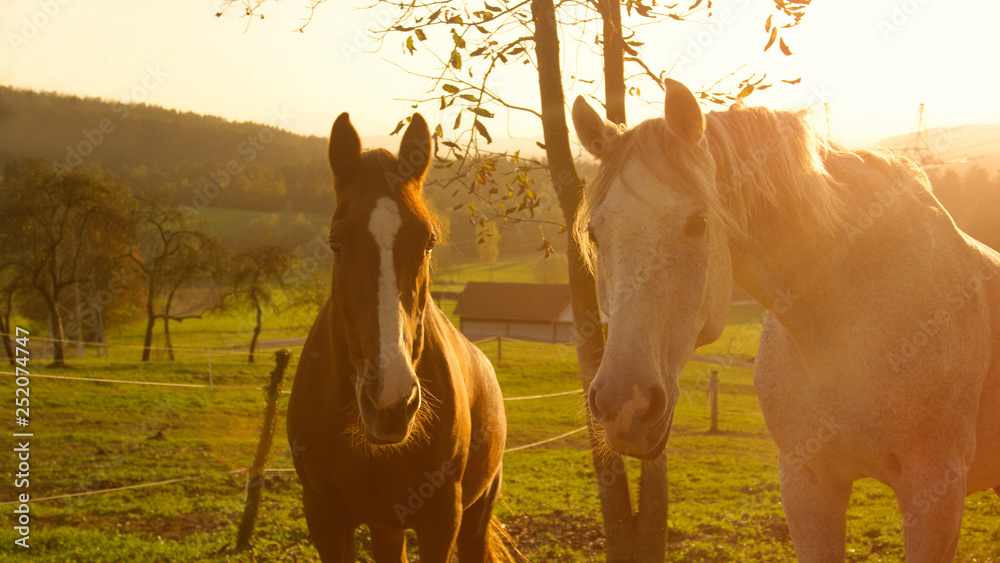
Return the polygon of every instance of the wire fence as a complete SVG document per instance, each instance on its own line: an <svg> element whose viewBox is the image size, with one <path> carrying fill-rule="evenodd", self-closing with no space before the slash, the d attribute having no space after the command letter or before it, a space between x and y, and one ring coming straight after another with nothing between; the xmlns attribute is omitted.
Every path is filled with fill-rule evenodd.
<svg viewBox="0 0 1000 563"><path fill-rule="evenodd" d="M32 503L80 497L161 486L196 480L247 473L250 468L243 468L234 470L176 478L165 480L96 490L84 491L31 499ZM582 426L572 430L547 439L505 449L504 454L516 452L536 447L562 439L586 430L589 426ZM296 472L295 468L270 468L265 470L266 473L281 473ZM0 506L18 504L19 501L0 502Z"/></svg>
<svg viewBox="0 0 1000 563"><path fill-rule="evenodd" d="M231 347L208 346L204 347L174 346L170 348L159 346L150 346L151 355L139 364L145 366L196 366L201 369L208 387L215 388L227 387L214 384L216 378L248 377L247 373L233 374L237 371L245 371L264 365L257 362L250 362L249 343L244 350L235 350ZM91 366L99 366L103 369L137 366L136 358L127 359L117 353L115 358L96 356L81 356L73 359L74 365ZM258 360L266 356L268 351L289 346L296 347L305 342L305 337L291 337L278 339L260 341L255 350L254 357ZM97 343L63 339L63 343L68 350L75 344L82 344L92 348L131 350L145 350L145 345ZM106 383L118 382L147 385L155 385L155 383L118 380L100 380ZM50 344L57 341L51 338L31 336L32 342L38 341ZM196 384L184 384L174 383L169 386L181 387L185 386L195 388L200 386ZM195 374L186 373L178 375L189 377ZM54 378L73 379L64 377L48 376ZM293 329L281 329L285 333Z"/></svg>
<svg viewBox="0 0 1000 563"><path fill-rule="evenodd" d="M28 377L65 381L177 388L175 389L260 391L263 387L202 384L133 380L71 376L39 373L32 373ZM137 484L71 493L31 499L32 503L81 497L168 485L184 482L247 473L250 468L242 468L234 470L188 476ZM560 440L587 429L586 425L543 440L506 448L504 454L513 453L540 446ZM582 393L578 388L554 393L509 397L504 397L505 401L540 399L577 394ZM264 471L268 473L279 473L294 472L295 468L271 468ZM18 376L17 372L0 371L0 375ZM20 501L0 502L0 506L16 504ZM291 392L283 389L283 395Z"/></svg>
<svg viewBox="0 0 1000 563"><path fill-rule="evenodd" d="M213 354L247 356L249 349L249 342L242 342L238 345L221 345L200 347L184 346L159 346L153 345L112 343L66 339L59 340L45 337L31 336L31 340L51 343L60 342L64 345L69 346L81 345L93 348L115 348L139 350L148 349L152 351L163 352L203 352L209 349ZM281 329L273 332L291 333L297 329ZM16 337L9 333L0 333L0 336L7 336L13 338ZM237 347L247 346L247 350L232 350ZM258 345L258 350L267 349L267 347ZM299 337L291 337L286 340L297 339ZM243 335L243 333L233 333L234 337L237 334ZM262 339L262 344L268 341Z"/></svg>
<svg viewBox="0 0 1000 563"><path fill-rule="evenodd" d="M133 380L68 376L62 375L33 373L28 377L67 381L144 386L167 387L181 389L259 391L267 387L204 384ZM110 493L161 486L203 479L247 473L250 468L243 468L228 471L180 477L165 480L101 489L77 492L31 499L33 503ZM506 448L504 454L514 453L537 447L557 441L587 430L588 426L584 425L554 436L538 441ZM739 367L752 367L752 362L738 359L699 355L695 355L692 360ZM509 397L504 397L503 401L535 400L583 393L580 388L552 393ZM472 342L478 344L506 339L519 342L534 343L529 341L502 337L495 337ZM279 473L294 472L295 468L271 468L264 471L268 473ZM0 375L19 376L16 372L0 371ZM16 504L20 501L0 502L0 506ZM31 340L46 340L33 336ZM282 394L290 394L286 389ZM128 345L119 345L123 347L133 347ZM243 356L247 352L238 352ZM195 348L187 348L191 350L200 350Z"/></svg>
<svg viewBox="0 0 1000 563"><path fill-rule="evenodd" d="M59 380L84 382L166 387L196 389L221 390L261 390L263 386L242 386L201 384L115 379L70 376L47 374L31 373L29 377ZM504 397L503 401L512 401L547 398L583 393L580 389L570 390L546 394L511 397ZM0 375L18 376L17 372L0 371ZM289 390L283 390L282 394L290 394Z"/></svg>
<svg viewBox="0 0 1000 563"><path fill-rule="evenodd" d="M194 480L242 473L248 471L248 468L229 471L176 478L167 480L110 488L78 492L39 498L33 498L29 501L33 503L101 494L159 486ZM7 505L18 504L20 501L9 501L5 502L0 502L0 506Z"/></svg>
<svg viewBox="0 0 1000 563"><path fill-rule="evenodd" d="M200 384L180 383L152 381L126 380L99 378L80 377L46 374L31 373L28 377L82 382L103 383L137 385L182 388L203 389L236 390L261 390L262 387ZM15 372L10 372L2 371L0 375L18 376ZM289 393L287 390L283 393Z"/></svg>

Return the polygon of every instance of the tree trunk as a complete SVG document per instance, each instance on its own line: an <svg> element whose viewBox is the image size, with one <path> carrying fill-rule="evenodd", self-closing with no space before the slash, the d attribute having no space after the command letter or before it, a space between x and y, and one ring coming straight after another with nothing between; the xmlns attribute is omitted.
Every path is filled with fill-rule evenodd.
<svg viewBox="0 0 1000 563"><path fill-rule="evenodd" d="M163 317L163 321L165 341L165 347L167 351L169 360L172 362L175 361L170 334L169 324L170 320L169 310L165 310Z"/></svg>
<svg viewBox="0 0 1000 563"><path fill-rule="evenodd" d="M570 146L562 86L557 23L552 0L533 0L531 4L535 33L544 138L550 174L568 226L572 227L581 199L582 183L576 171ZM603 330L597 300L595 279L583 263L577 242L569 228L568 251L569 277L574 324L575 340L583 387L586 394L599 366L604 347ZM602 509L606 539L607 561L626 561L631 551L634 534L630 493L623 459L617 454L610 456L598 455L595 447L593 459ZM591 428L591 446L597 446L595 434Z"/></svg>
<svg viewBox="0 0 1000 563"><path fill-rule="evenodd" d="M165 341L165 347L167 351L169 359L172 363L175 359L171 341L169 328L170 316L170 310L174 293L172 290L168 297L164 306L163 317Z"/></svg>
<svg viewBox="0 0 1000 563"><path fill-rule="evenodd" d="M46 303L51 323L53 347L53 364L60 367L65 366L64 343L63 325L61 315L58 309L58 296L50 297L46 295Z"/></svg>
<svg viewBox="0 0 1000 563"><path fill-rule="evenodd" d="M609 120L623 126L626 122L625 102L626 90L624 71L624 41L622 33L621 12L621 3L617 0L599 0L599 7L603 21L604 71L606 113Z"/></svg>
<svg viewBox="0 0 1000 563"><path fill-rule="evenodd" d="M0 314L0 337L2 339L5 352L11 365L15 364L15 354L11 339L11 323L10 319L11 315L11 298L8 298L7 308L1 316Z"/></svg>
<svg viewBox="0 0 1000 563"><path fill-rule="evenodd" d="M633 514L626 467L621 454L599 455L595 447L593 459L602 509L606 540L606 555L609 562L637 561L663 563L666 551L666 458L644 465L640 483L639 514ZM549 0L533 0L531 6L533 18L541 100L543 129L550 174L568 226L573 226L581 199L582 183L576 171L570 146L561 76L557 22L553 2ZM585 394L598 370L603 353L604 335L597 299L595 278L583 263L578 244L570 229L568 249L569 277L574 322L575 340ZM624 122L624 87L622 79L619 97L610 96L610 105L620 109L615 117ZM591 429L591 445L596 446L597 437ZM617 29L620 37L620 10L619 6Z"/></svg>
<svg viewBox="0 0 1000 563"><path fill-rule="evenodd" d="M254 363L255 350L260 332L262 328L262 311L259 300L253 297L252 302L256 312L256 323L250 345L248 361L250 363Z"/></svg>
<svg viewBox="0 0 1000 563"><path fill-rule="evenodd" d="M152 303L148 302L146 307L147 313L147 322L144 340L144 344L142 356L142 361L146 362L150 360L150 350L152 345L153 333L155 325L155 316Z"/></svg>

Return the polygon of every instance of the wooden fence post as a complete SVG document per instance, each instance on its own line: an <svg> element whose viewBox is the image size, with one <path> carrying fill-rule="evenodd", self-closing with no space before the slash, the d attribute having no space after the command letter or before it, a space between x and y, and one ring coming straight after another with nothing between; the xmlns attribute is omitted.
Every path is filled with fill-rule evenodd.
<svg viewBox="0 0 1000 563"><path fill-rule="evenodd" d="M498 367L502 362L502 336L497 335L497 339L498 355L497 362Z"/></svg>
<svg viewBox="0 0 1000 563"><path fill-rule="evenodd" d="M710 373L710 378L708 390L710 409L710 415L711 419L710 428L710 432L714 433L718 432L718 388L719 384L718 375L718 371L713 369Z"/></svg>
<svg viewBox="0 0 1000 563"><path fill-rule="evenodd" d="M266 463L274 434L277 418L282 382L291 357L291 352L285 348L275 352L276 362L276 367L271 373L271 379L269 385L265 388L266 394L266 401L264 421L255 457L248 474L247 497L245 506L239 528L235 551L239 552L244 550L248 547L253 532L261 498Z"/></svg>
<svg viewBox="0 0 1000 563"><path fill-rule="evenodd" d="M209 387L213 386L213 382L212 365L211 359L210 348L206 348L207 359L208 363L208 367Z"/></svg>

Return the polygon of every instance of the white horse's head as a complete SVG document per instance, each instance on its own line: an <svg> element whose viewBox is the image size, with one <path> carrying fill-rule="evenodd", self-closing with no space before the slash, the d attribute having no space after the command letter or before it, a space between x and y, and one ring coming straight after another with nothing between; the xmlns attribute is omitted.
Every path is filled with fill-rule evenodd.
<svg viewBox="0 0 1000 563"><path fill-rule="evenodd" d="M608 317L607 341L603 361L589 391L589 408L594 419L604 427L606 443L619 452L646 460L658 458L666 444L680 391L679 374L696 347L718 339L724 326L731 298L732 270L725 219L716 192L714 164L705 139L705 119L693 94L681 82L666 80L665 118L648 120L626 132L601 118L581 97L576 100L572 115L577 134L584 147L602 162L596 177L587 192L574 229L588 260L596 270L600 307Z"/></svg>

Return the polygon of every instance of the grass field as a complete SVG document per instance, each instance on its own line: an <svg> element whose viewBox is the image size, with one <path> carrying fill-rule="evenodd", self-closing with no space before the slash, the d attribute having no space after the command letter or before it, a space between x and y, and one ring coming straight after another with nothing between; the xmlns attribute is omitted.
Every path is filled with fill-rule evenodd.
<svg viewBox="0 0 1000 563"><path fill-rule="evenodd" d="M152 387L33 378L31 382L31 449L30 492L32 499L202 475L208 477L159 486L32 503L31 508L31 560L44 561L318 561L309 542L294 473L268 473L252 553L230 555L243 505L245 477L227 472L246 467L252 460L262 416L263 394L257 390ZM686 367L668 451L670 479L669 561L789 561L794 560L778 492L777 451L764 426L749 369L721 367L720 434L707 434L709 419L705 391L710 365L693 362ZM602 561L602 537L595 479L584 433L505 456L505 506L496 511L531 561ZM208 382L207 349L247 341L236 317L210 316L203 320L186 321L173 328L179 361L138 365L138 348L112 348L108 357L76 359L58 375L199 384ZM902 559L902 526L891 491L872 480L856 483L848 523L850 561L898 561ZM574 350L570 346L505 342L498 374L505 397L549 393L579 388ZM507 402L510 446L555 436L582 424L580 396ZM1000 562L1000 500L990 492L968 497L958 561ZM214 385L262 387L273 364L270 354L261 355L257 364L247 365L243 354L212 350ZM755 355L760 311L737 307L722 338L701 353ZM269 339L305 334L302 318L266 319ZM0 561L24 555L13 544L13 506L5 504ZM14 456L0 454L0 471L6 484L0 502L13 500ZM281 421L269 466L292 467ZM139 326L124 327L114 344L136 345ZM14 395L12 377L2 376L0 390L7 405ZM55 373L40 360L30 365L34 373ZM368 554L367 534L358 533L359 554ZM13 409L4 409L6 429L13 432ZM496 359L496 342L481 345L490 359ZM637 477L637 464L631 464L631 478Z"/></svg>
<svg viewBox="0 0 1000 563"><path fill-rule="evenodd" d="M488 281L505 282L536 283L537 281L532 269L535 261L540 258L539 253L532 253L521 256L501 259L495 264L480 263L474 263L451 266L436 267L433 274L434 284L433 289L441 291L461 291L462 286L469 281Z"/></svg>
<svg viewBox="0 0 1000 563"><path fill-rule="evenodd" d="M286 226L301 214L313 226L317 228L328 228L330 221L330 213L302 213L290 211L284 211L271 213L267 212L227 208L219 208L210 206L202 210L200 217L204 219L208 229L217 235L228 235L232 233L243 232L249 223L255 219L268 215L278 215L278 227Z"/></svg>

